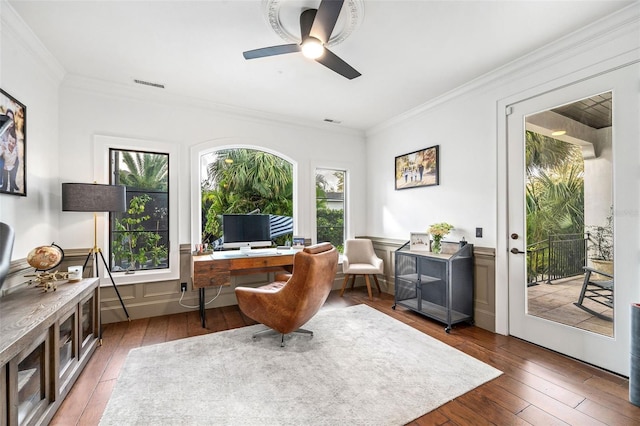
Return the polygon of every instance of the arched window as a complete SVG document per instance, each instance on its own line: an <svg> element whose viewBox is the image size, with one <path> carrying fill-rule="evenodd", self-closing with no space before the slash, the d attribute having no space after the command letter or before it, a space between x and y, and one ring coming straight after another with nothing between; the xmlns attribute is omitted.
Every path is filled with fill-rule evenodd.
<svg viewBox="0 0 640 426"><path fill-rule="evenodd" d="M218 246L222 243L222 214L241 214L258 213L269 216L270 221L271 239L275 245L285 245L291 242L293 237L293 163L280 156L258 149L246 147L230 147L199 153L200 167L200 220L198 240L209 247Z"/></svg>

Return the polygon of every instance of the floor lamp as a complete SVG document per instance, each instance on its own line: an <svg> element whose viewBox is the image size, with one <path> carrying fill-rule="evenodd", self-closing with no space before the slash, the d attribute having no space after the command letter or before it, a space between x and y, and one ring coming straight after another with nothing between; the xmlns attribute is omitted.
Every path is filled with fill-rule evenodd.
<svg viewBox="0 0 640 426"><path fill-rule="evenodd" d="M89 212L94 212L94 242L93 247L87 256L83 268L86 268L89 259L93 254L93 262L92 262L96 277L99 277L98 268L98 255L102 260L103 264L128 320L130 320L129 315L118 289L111 274L110 269L101 250L97 245L97 212L126 212L126 187L119 185L89 184L80 183L62 183L62 211Z"/></svg>

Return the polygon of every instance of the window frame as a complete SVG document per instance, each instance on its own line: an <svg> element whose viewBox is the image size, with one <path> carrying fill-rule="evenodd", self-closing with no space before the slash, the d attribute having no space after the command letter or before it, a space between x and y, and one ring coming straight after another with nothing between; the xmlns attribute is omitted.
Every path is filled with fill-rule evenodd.
<svg viewBox="0 0 640 426"><path fill-rule="evenodd" d="M110 153L111 149L142 152L149 152L169 155L169 186L168 190L169 206L169 221L168 268L145 270L138 270L133 274L125 274L125 272L111 272L114 282L119 285L175 280L180 278L179 211L179 193L178 182L180 158L178 145L155 141L100 135L94 135L94 180L99 183L103 182L107 183L111 182ZM109 242L109 213L98 213L99 224L98 233L98 245L108 254L110 250L107 246ZM100 271L100 286L112 285L106 271ZM98 268L103 270L102 262L98 262Z"/></svg>
<svg viewBox="0 0 640 426"><path fill-rule="evenodd" d="M298 162L289 156L278 151L252 143L242 143L244 142L230 143L226 139L223 144L221 141L209 141L193 146L190 153L190 171L191 183L190 181L191 200L190 204L191 210L191 218L190 222L191 230L191 249L195 251L195 245L201 243L201 231L202 227L201 208L202 201L201 186L201 157L210 153L223 150L238 149L246 149L262 151L279 157L287 161L292 165L293 187L292 201L293 205L292 213L293 221L293 235L299 235L299 213L298 209L299 203L299 197L298 193L299 187L299 167Z"/></svg>
<svg viewBox="0 0 640 426"><path fill-rule="evenodd" d="M159 199L166 197L166 204L164 201L159 207L168 209L163 216L167 219L162 223L166 223L166 229L157 229L154 231L148 231L141 221L138 225L146 229L143 231L120 231L116 229L116 224L119 216L124 214L116 211L109 214L110 228L108 254L107 258L111 258L111 263L113 263L116 257L114 246L110 244L116 240L116 235L121 234L143 232L143 233L154 232L161 237L161 241L166 237L166 243L161 246L167 249L167 261L166 266L153 266L150 268L135 268L133 273L150 269L160 269L165 270L169 268L169 263L168 252L169 248L170 218L170 212L168 207L170 202L169 186L168 184L171 177L169 171L171 161L168 153L153 152L146 150L126 150L111 148L109 150L110 156L111 178L116 181L109 184L118 185L123 185L119 178L114 172L120 172L121 168L115 165L116 158L121 162L125 153L135 156L141 155L162 156L167 162L166 190L143 190L126 186L127 198L129 200L143 195L149 197L148 201L155 203ZM111 272L115 272L113 264L110 264ZM131 201L129 201L127 207L128 210L131 205ZM144 211L148 214L146 207ZM148 220L153 220L150 216Z"/></svg>
<svg viewBox="0 0 640 426"><path fill-rule="evenodd" d="M318 170L326 170L336 172L341 172L344 174L343 191L343 244L349 237L349 219L348 221L349 213L348 204L349 184L349 171L346 167L337 165L331 166L317 164L314 165L312 170L313 174L313 195L314 239L317 243L318 234L317 211L317 203L318 199L315 192L316 184L316 178Z"/></svg>

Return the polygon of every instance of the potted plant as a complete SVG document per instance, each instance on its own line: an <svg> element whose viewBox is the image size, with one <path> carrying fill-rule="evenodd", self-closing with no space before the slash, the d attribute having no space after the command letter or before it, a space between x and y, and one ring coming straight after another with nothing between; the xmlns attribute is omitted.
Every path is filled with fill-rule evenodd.
<svg viewBox="0 0 640 426"><path fill-rule="evenodd" d="M441 242L444 236L445 236L455 227L445 222L440 223L432 224L428 230L428 232L431 236L433 240L432 246L431 248L433 253L440 253L442 249L441 246Z"/></svg>
<svg viewBox="0 0 640 426"><path fill-rule="evenodd" d="M594 269L613 274L613 218L612 209L605 221L605 225L591 226L587 226L587 232L588 252L590 255L590 259L593 265Z"/></svg>

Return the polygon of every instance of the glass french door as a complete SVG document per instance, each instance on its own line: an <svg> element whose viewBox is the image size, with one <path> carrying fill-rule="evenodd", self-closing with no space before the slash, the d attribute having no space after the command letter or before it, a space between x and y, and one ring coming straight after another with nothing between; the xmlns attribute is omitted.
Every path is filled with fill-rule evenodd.
<svg viewBox="0 0 640 426"><path fill-rule="evenodd" d="M638 65L634 64L512 104L507 108L509 271L509 331L511 335L621 374L629 374L629 305L638 291L624 277L638 275L630 252L638 252L638 238L632 238L627 234L639 226L623 213L637 208L639 196L637 189L638 97L636 85L639 72ZM607 260L610 268L605 270L599 260ZM585 274L589 272L588 283L585 287Z"/></svg>

